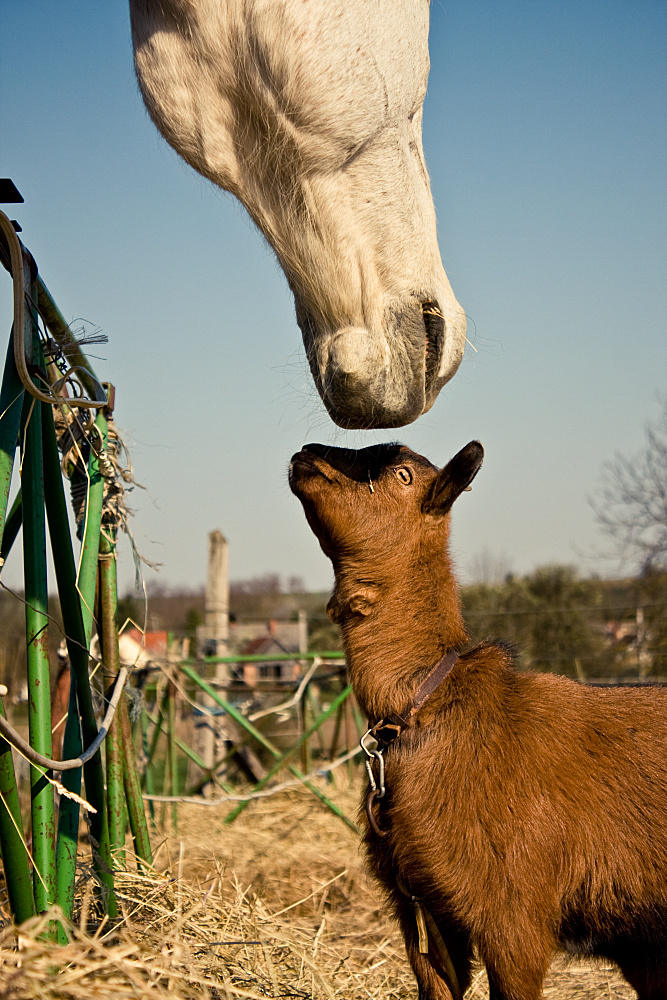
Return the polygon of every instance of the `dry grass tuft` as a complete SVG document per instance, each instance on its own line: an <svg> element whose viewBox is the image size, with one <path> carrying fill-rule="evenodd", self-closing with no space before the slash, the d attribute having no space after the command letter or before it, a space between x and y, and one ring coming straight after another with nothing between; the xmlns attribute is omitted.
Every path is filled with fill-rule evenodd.
<svg viewBox="0 0 667 1000"><path fill-rule="evenodd" d="M95 920L91 879L84 863L77 926L71 929L71 943L57 948L38 939L48 920L44 917L16 932L8 922L0 932L0 1000L117 1000L151 998L231 1000L235 998L312 998L318 1000L415 1000L416 989L396 927L383 912L375 888L365 875L355 835L303 790L254 803L232 826L223 825L227 809L179 808L179 837L167 837L157 850L155 869L144 876L130 870L116 875L122 918L113 925ZM631 1000L635 995L611 969L557 962L545 987L545 1000ZM350 816L356 811L357 791L339 790L332 794ZM465 1000L488 997L485 975L479 972Z"/></svg>

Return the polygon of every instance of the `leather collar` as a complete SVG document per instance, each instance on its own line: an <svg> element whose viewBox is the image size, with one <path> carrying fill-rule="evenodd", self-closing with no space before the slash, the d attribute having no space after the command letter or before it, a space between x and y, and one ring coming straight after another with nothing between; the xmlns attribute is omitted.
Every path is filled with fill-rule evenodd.
<svg viewBox="0 0 667 1000"><path fill-rule="evenodd" d="M414 723L415 717L419 711L453 669L459 657L455 649L450 649L435 666L418 689L413 699L401 713L393 713L383 718L371 728L370 733L380 745L386 747L401 735L404 730L411 727Z"/></svg>

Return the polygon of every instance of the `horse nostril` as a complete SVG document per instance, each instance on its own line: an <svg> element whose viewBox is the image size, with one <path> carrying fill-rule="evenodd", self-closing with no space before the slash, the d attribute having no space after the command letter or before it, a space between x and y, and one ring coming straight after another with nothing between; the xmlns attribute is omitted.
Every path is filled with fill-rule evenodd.
<svg viewBox="0 0 667 1000"><path fill-rule="evenodd" d="M444 339L444 317L436 301L426 301L421 305L426 337L425 364L425 378L427 393L437 376Z"/></svg>

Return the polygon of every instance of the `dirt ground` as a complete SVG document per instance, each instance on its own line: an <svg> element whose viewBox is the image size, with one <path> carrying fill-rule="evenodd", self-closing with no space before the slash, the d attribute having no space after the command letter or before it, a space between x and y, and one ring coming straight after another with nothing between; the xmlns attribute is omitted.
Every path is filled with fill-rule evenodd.
<svg viewBox="0 0 667 1000"><path fill-rule="evenodd" d="M154 834L155 870L139 877L132 862L116 878L122 917L113 925L96 920L93 887L88 864L82 863L76 924L65 947L53 947L39 938L46 918L16 933L7 920L0 934L0 1000L117 1000L151 998L230 1000L234 998L301 998L305 1000L416 1000L417 991L396 926L382 911L376 890L364 872L356 835L304 790L254 802L231 826L224 823L229 807L179 806L177 834ZM545 984L544 1000L630 1000L636 995L610 966L556 961ZM329 792L350 817L356 816L356 792L344 788ZM465 1000L489 997L484 972L478 971Z"/></svg>

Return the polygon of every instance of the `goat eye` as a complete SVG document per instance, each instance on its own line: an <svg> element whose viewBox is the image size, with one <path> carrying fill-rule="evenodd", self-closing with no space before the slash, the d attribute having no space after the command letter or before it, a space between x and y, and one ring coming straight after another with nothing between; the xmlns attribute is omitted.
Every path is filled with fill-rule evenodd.
<svg viewBox="0 0 667 1000"><path fill-rule="evenodd" d="M394 470L395 474L400 481L408 486L412 481L412 474L410 470L406 467L399 467Z"/></svg>

